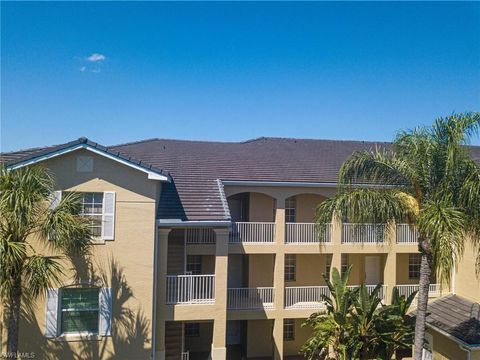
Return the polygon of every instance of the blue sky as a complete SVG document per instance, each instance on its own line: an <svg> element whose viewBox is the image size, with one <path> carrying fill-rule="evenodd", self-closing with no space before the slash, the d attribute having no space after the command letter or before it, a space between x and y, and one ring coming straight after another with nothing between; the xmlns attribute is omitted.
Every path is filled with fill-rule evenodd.
<svg viewBox="0 0 480 360"><path fill-rule="evenodd" d="M216 140L242 140L263 136L380 140L392 140L396 130L429 123L436 117L456 112L480 110L480 3L358 3L252 3L67 2L51 3L2 2L1 23L2 36L1 101L1 147L3 151L63 142L83 136L107 145L153 137Z"/></svg>

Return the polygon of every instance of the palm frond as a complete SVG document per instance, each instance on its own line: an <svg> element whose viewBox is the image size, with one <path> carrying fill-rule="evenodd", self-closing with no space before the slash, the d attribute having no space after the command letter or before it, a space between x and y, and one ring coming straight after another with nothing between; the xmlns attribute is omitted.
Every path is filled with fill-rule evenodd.
<svg viewBox="0 0 480 360"><path fill-rule="evenodd" d="M396 190L379 190L360 188L340 192L318 205L316 211L316 222L320 224L325 224L331 222L334 216L352 223L389 223L393 221L410 223L414 222L418 208L414 198L410 194Z"/></svg>
<svg viewBox="0 0 480 360"><path fill-rule="evenodd" d="M32 296L36 296L42 293L49 288L50 288L59 283L60 277L63 273L61 264L59 261L61 257L55 256L49 256L33 255L28 258L23 267L23 277L26 284L28 284L25 290Z"/></svg>

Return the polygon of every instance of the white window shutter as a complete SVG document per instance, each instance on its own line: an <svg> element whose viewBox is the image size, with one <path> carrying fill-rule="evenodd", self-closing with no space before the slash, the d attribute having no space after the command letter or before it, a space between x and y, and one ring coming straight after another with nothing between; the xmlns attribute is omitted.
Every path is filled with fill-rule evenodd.
<svg viewBox="0 0 480 360"><path fill-rule="evenodd" d="M45 330L45 337L50 338L55 338L59 332L57 331L58 325L58 321L59 289L55 288L50 288L47 290L46 307Z"/></svg>
<svg viewBox="0 0 480 360"><path fill-rule="evenodd" d="M54 191L52 195L52 200L49 207L52 210L56 208L59 204L62 198L62 191Z"/></svg>
<svg viewBox="0 0 480 360"><path fill-rule="evenodd" d="M102 229L102 240L114 240L115 218L115 192L112 192L104 192L103 201L103 206Z"/></svg>
<svg viewBox="0 0 480 360"><path fill-rule="evenodd" d="M101 288L99 292L99 336L111 336L112 314L112 293L111 288Z"/></svg>

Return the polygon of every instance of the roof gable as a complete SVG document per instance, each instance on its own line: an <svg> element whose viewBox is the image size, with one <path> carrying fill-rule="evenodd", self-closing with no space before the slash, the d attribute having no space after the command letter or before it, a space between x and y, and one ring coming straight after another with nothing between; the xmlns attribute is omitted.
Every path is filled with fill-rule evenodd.
<svg viewBox="0 0 480 360"><path fill-rule="evenodd" d="M114 151L95 142L91 141L86 138L79 138L79 139L63 144L42 149L27 151L23 154L21 153L17 156L7 154L2 156L5 160L6 167L9 169L15 169L34 164L81 149L87 150L116 162L118 162L147 174L148 179L162 181L170 182L170 175L165 171L144 162L123 154L117 151Z"/></svg>

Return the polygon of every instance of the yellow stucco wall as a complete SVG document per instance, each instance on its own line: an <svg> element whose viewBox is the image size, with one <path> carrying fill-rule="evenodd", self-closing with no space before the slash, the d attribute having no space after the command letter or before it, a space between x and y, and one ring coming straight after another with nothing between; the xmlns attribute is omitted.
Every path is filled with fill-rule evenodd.
<svg viewBox="0 0 480 360"><path fill-rule="evenodd" d="M249 282L248 287L269 287L273 286L273 280L274 272L273 274L274 264L274 254L250 254L249 257L249 277L248 275Z"/></svg>
<svg viewBox="0 0 480 360"><path fill-rule="evenodd" d="M439 333L431 329L428 329L427 332L432 335L433 341L433 356L435 360L467 360L467 353L459 348L459 345L453 341Z"/></svg>
<svg viewBox="0 0 480 360"><path fill-rule="evenodd" d="M247 357L267 357L271 356L272 352L273 345L272 340L272 332L273 322L270 320L249 320L247 323Z"/></svg>
<svg viewBox="0 0 480 360"><path fill-rule="evenodd" d="M249 204L249 221L254 222L274 222L274 198L264 194L260 193L250 193Z"/></svg>
<svg viewBox="0 0 480 360"><path fill-rule="evenodd" d="M467 242L463 256L459 262L457 268L455 285L456 289L456 294L460 296L475 302L480 302L480 277L476 274L475 267L476 256L478 253L478 249L476 252L471 242Z"/></svg>
<svg viewBox="0 0 480 360"><path fill-rule="evenodd" d="M73 271L69 262L64 262L65 275L61 279L61 285L69 285L77 282L74 277L80 278L84 282L94 281L102 287L111 287L113 299L113 316L112 336L101 338L97 341L71 341L49 340L44 337L45 319L45 302L43 297L30 304L33 316L29 316L20 323L20 352L33 352L40 355L35 358L50 359L65 359L74 358L74 354L89 359L106 359L121 354L122 358L135 359L149 359L152 336L151 324L152 318L154 245L156 202L159 192L159 182L148 180L146 174L87 151L79 150L42 163L52 170L56 177L58 190L97 192L116 191L115 239L101 244L92 245L90 261L76 257ZM89 173L80 173L76 171L76 155L85 155L94 157L94 171ZM43 254L49 254L50 250L35 242L35 248Z"/></svg>
<svg viewBox="0 0 480 360"><path fill-rule="evenodd" d="M285 284L287 286L304 286L325 285L324 280L322 276L325 272L325 267L326 255L314 254L296 254L296 281L286 281Z"/></svg>
<svg viewBox="0 0 480 360"><path fill-rule="evenodd" d="M299 351L312 334L312 329L309 327L302 327L302 325L306 319L294 319L295 326L294 335L294 340L288 341L284 341L284 355L287 356L299 355Z"/></svg>
<svg viewBox="0 0 480 360"><path fill-rule="evenodd" d="M316 208L321 202L325 200L325 197L315 194L300 194L296 196L296 222L302 222L309 223L314 222L315 212Z"/></svg>

